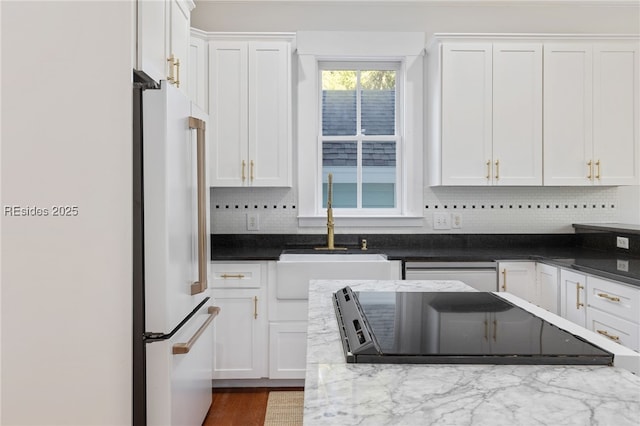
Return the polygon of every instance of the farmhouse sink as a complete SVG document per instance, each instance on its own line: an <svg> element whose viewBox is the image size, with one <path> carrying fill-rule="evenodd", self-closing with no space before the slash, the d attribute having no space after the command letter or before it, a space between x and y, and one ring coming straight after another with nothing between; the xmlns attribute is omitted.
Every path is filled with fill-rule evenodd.
<svg viewBox="0 0 640 426"><path fill-rule="evenodd" d="M385 254L377 253L365 253L353 251L345 253L308 252L302 253L282 253L277 263L277 272L276 295L278 299L290 299L303 300L308 299L309 284L310 280L325 279L337 280L370 279L381 280L400 279L400 269L396 262L390 262Z"/></svg>

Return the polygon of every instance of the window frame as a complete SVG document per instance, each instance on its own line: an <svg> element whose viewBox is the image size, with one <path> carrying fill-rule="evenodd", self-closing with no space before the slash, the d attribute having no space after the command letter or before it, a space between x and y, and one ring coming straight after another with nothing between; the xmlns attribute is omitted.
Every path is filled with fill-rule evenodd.
<svg viewBox="0 0 640 426"><path fill-rule="evenodd" d="M293 88L296 98L296 143L297 173L296 177L298 222L299 228L325 228L327 223L326 207L320 206L318 192L323 188L319 182L321 175L319 169L322 165L318 141L319 111L318 62L339 61L400 61L404 69L403 94L403 134L402 171L401 181L403 190L399 214L372 214L368 212L358 215L333 214L336 228L349 227L352 232L378 227L424 227L424 182L425 124L427 119L425 112L426 77L425 72L425 50L426 34L421 32L338 31L297 31L296 36L297 87Z"/></svg>
<svg viewBox="0 0 640 426"><path fill-rule="evenodd" d="M347 208L333 207L334 214L350 216L389 215L396 216L402 214L403 194L402 179L403 137L402 117L404 69L402 61L397 59L381 60L370 60L366 59L356 60L351 59L347 60L334 59L318 61L318 124L318 155L319 163L317 181L319 186L317 194L319 198L317 203L318 209L318 214L326 214L326 206L323 206L323 186L324 182L323 147L323 142L356 142L358 155L356 174L357 194L358 194L356 203L361 207ZM376 70L395 71L395 102L394 135L367 135L361 133L361 106L359 88L359 82L356 88L357 102L356 123L356 135L347 135L325 136L322 129L323 117L323 98L322 73L326 70L363 71ZM363 177L362 151L364 142L396 142L396 151L394 208L370 208L362 207Z"/></svg>

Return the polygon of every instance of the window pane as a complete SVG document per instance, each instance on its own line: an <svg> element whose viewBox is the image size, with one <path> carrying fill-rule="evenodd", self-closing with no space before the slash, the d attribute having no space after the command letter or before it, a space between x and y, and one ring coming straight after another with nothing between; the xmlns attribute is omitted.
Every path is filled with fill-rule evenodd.
<svg viewBox="0 0 640 426"><path fill-rule="evenodd" d="M323 195L322 202L325 207L327 203L328 181L327 177L329 173L333 173L333 198L332 207L337 208L357 208L357 143L352 141L330 142L323 142L323 169L322 173L323 177Z"/></svg>
<svg viewBox="0 0 640 426"><path fill-rule="evenodd" d="M361 133L367 135L395 135L395 86L396 72L385 70L361 71Z"/></svg>
<svg viewBox="0 0 640 426"><path fill-rule="evenodd" d="M396 144L393 140L388 142L364 142L362 149L362 208L395 208L396 180Z"/></svg>
<svg viewBox="0 0 640 426"><path fill-rule="evenodd" d="M356 71L338 70L322 70L322 134L329 136L339 136L348 135L352 136L356 134Z"/></svg>

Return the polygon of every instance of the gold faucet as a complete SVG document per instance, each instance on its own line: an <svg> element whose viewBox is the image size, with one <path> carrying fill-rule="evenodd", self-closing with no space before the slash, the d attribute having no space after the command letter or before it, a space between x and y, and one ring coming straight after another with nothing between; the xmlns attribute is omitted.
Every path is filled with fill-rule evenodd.
<svg viewBox="0 0 640 426"><path fill-rule="evenodd" d="M346 250L346 247L335 247L334 242L334 222L332 204L332 198L333 176L331 172L328 175L327 204L327 247L318 247L314 249L319 250Z"/></svg>

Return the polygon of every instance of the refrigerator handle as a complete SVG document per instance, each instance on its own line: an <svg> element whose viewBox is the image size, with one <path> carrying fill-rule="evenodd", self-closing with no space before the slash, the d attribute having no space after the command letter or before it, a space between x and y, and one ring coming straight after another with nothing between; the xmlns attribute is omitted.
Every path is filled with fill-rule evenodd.
<svg viewBox="0 0 640 426"><path fill-rule="evenodd" d="M202 293L207 289L207 260L206 207L206 193L207 189L206 180L206 162L205 133L206 123L202 120L193 117L189 117L189 129L196 129L197 139L197 201L198 223L198 280L191 285L191 295Z"/></svg>
<svg viewBox="0 0 640 426"><path fill-rule="evenodd" d="M220 308L213 306L208 306L208 312L209 316L206 321L202 324L194 334L187 342L183 343L178 343L174 344L172 348L172 352L174 355L179 354L184 354L189 353L192 347L198 339L204 332L209 325L213 320L220 312Z"/></svg>

